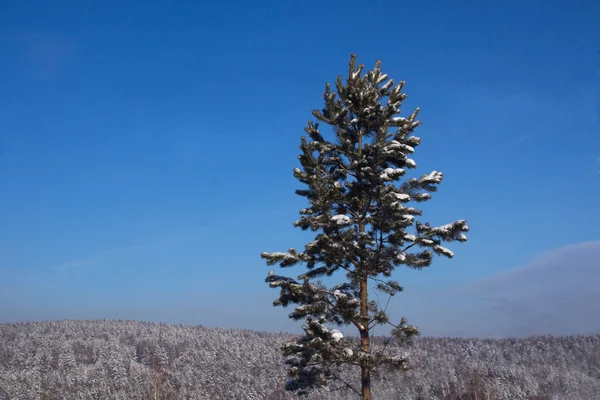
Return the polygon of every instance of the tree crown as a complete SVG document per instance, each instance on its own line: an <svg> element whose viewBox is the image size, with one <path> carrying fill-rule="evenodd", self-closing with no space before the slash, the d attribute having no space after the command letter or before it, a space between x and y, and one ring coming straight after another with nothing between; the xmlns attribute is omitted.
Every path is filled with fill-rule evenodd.
<svg viewBox="0 0 600 400"><path fill-rule="evenodd" d="M420 122L417 118L418 108L406 118L400 116L402 103L408 96L402 92L405 81L397 83L382 72L378 60L373 69L363 74L364 65L356 65L356 57L352 54L346 84L339 75L333 93L329 84L325 86L324 109L311 112L317 121L309 121L305 130L308 135L301 138L300 168L294 168L294 177L307 186L295 192L308 200L310 206L300 211L300 219L293 225L317 234L302 252L292 248L287 252L261 253L268 265L278 264L285 268L304 262L308 270L294 279L270 273L266 280L272 288L280 288L280 297L273 302L275 306L297 305L289 317L295 320L306 319L304 338L284 346L284 354L294 356L289 361L291 379L287 386L293 390L324 384L333 374L331 367L340 363L403 366L405 358L385 356L383 352L372 352L368 346L354 351L348 341L342 341L337 333L323 325L327 322L339 325L354 325L362 334L379 324L391 324L396 338L405 340L419 333L417 328L407 325L404 319L397 325L390 323L385 307L367 299L366 290L360 283L368 279L374 283L376 289L392 297L403 288L390 278L395 268L402 265L419 270L430 265L434 254L450 258L454 255L441 242L466 241L467 223L463 219L437 227L415 220L423 213L409 204L428 201L443 179L443 173L435 171L400 182L407 170L416 168L416 162L410 157L422 140L412 134ZM331 275L340 270L345 272L346 280L329 288L317 278ZM332 127L334 140L327 141L319 129L320 122ZM406 231L414 227L413 234Z"/></svg>

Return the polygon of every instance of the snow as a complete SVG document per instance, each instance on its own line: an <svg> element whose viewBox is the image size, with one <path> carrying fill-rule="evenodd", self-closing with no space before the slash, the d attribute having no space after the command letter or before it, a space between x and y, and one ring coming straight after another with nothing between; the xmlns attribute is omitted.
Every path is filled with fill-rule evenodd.
<svg viewBox="0 0 600 400"><path fill-rule="evenodd" d="M417 166L415 161L409 158L407 158L405 162L407 166L411 167L412 168L416 168L416 166Z"/></svg>
<svg viewBox="0 0 600 400"><path fill-rule="evenodd" d="M426 200L431 199L431 195L428 193L418 193L420 194L416 194L415 197L418 200Z"/></svg>
<svg viewBox="0 0 600 400"><path fill-rule="evenodd" d="M424 239L423 238L422 243L428 245L432 245L434 242L432 240L428 239Z"/></svg>
<svg viewBox="0 0 600 400"><path fill-rule="evenodd" d="M274 272L275 271L271 270L268 272L268 276L274 276Z"/></svg>
<svg viewBox="0 0 600 400"><path fill-rule="evenodd" d="M382 82L388 78L388 75L386 74L382 74L377 80L377 82L378 84Z"/></svg>
<svg viewBox="0 0 600 400"><path fill-rule="evenodd" d="M406 122L407 120L406 118L400 117L393 117L392 120L394 122Z"/></svg>
<svg viewBox="0 0 600 400"><path fill-rule="evenodd" d="M442 233L447 234L455 230L455 231L452 235L455 240L462 241L467 241L467 237L464 232L468 231L469 229L464 220L460 220L453 223L443 225L435 228L431 231L438 233Z"/></svg>
<svg viewBox="0 0 600 400"><path fill-rule="evenodd" d="M396 140L392 140L386 145L385 150L397 149L399 148L408 153L414 153L414 147L410 146L411 145L403 144L401 143Z"/></svg>
<svg viewBox="0 0 600 400"><path fill-rule="evenodd" d="M341 292L341 291L336 289L333 293L333 296L337 299L344 298L348 296L346 294Z"/></svg>
<svg viewBox="0 0 600 400"><path fill-rule="evenodd" d="M401 168L387 168L383 171L387 174L400 174L404 172L405 171Z"/></svg>
<svg viewBox="0 0 600 400"><path fill-rule="evenodd" d="M309 249L317 245L318 244L318 240L317 242L316 240L311 242L306 245L306 249Z"/></svg>
<svg viewBox="0 0 600 400"><path fill-rule="evenodd" d="M383 173L380 176L380 178L386 180L391 179L390 175L400 175L404 173L405 171L401 168L391 168L387 167L389 168L385 168Z"/></svg>
<svg viewBox="0 0 600 400"><path fill-rule="evenodd" d="M454 256L454 253L450 250L442 246L438 245L434 247L435 250L440 252L445 255L451 258Z"/></svg>
<svg viewBox="0 0 600 400"><path fill-rule="evenodd" d="M410 200L410 196L408 194L400 193L395 193L396 198L400 200L401 201L408 201Z"/></svg>
<svg viewBox="0 0 600 400"><path fill-rule="evenodd" d="M409 214L404 214L403 213L402 218L407 220L412 221L414 220L414 216Z"/></svg>
<svg viewBox="0 0 600 400"><path fill-rule="evenodd" d="M353 118L350 122L351 124L355 124L358 123L358 119L357 118Z"/></svg>
<svg viewBox="0 0 600 400"><path fill-rule="evenodd" d="M392 357L391 357L393 361L398 362L404 362L408 361L408 356L404 355L396 355Z"/></svg>
<svg viewBox="0 0 600 400"><path fill-rule="evenodd" d="M334 221L339 225L344 224L351 222L351 218L347 216L342 214L339 214L332 217L330 218Z"/></svg>
<svg viewBox="0 0 600 400"><path fill-rule="evenodd" d="M441 226L435 229L438 230L442 231L447 232L451 230L453 226L453 224L446 224Z"/></svg>
<svg viewBox="0 0 600 400"><path fill-rule="evenodd" d="M344 348L344 352L347 357L351 357L353 356L353 352L352 349L348 348Z"/></svg>
<svg viewBox="0 0 600 400"><path fill-rule="evenodd" d="M416 239L417 239L415 235L409 234L405 234L404 237L407 240L412 241L416 241Z"/></svg>
<svg viewBox="0 0 600 400"><path fill-rule="evenodd" d="M333 340L337 342L343 338L344 337L342 333L338 330L335 329L331 331L331 336Z"/></svg>
<svg viewBox="0 0 600 400"><path fill-rule="evenodd" d="M405 261L406 257L404 253L399 253L396 257L397 260L400 261Z"/></svg>
<svg viewBox="0 0 600 400"><path fill-rule="evenodd" d="M440 183L442 179L443 175L441 172L436 171L432 171L432 172L424 177L423 177L422 181L430 181L434 183Z"/></svg>
<svg viewBox="0 0 600 400"><path fill-rule="evenodd" d="M465 241L467 240L467 236L462 232L457 232L452 236L457 240L461 241Z"/></svg>
<svg viewBox="0 0 600 400"><path fill-rule="evenodd" d="M262 253L263 257L283 258L285 260L296 260L297 258L298 257L289 253L275 252L273 253Z"/></svg>
<svg viewBox="0 0 600 400"><path fill-rule="evenodd" d="M391 80L389 81L383 85L381 89L385 91L389 89L391 85L392 86L394 82L395 81Z"/></svg>

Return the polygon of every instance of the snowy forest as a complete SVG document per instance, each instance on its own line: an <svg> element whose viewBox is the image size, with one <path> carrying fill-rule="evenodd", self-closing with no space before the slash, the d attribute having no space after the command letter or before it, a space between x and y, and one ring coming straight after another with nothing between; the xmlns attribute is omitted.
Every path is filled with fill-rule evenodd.
<svg viewBox="0 0 600 400"><path fill-rule="evenodd" d="M291 340L294 335L227 329L128 321L83 321L64 320L52 322L18 323L0 324L0 400L57 399L254 399L277 400L300 398L284 390L285 374L284 359L280 352L281 343ZM376 399L512 399L546 400L555 399L584 400L596 399L600 390L600 335L559 337L543 336L519 339L472 339L419 337L402 349L409 357L409 370L405 372L382 373L374 379L373 394ZM356 395L341 386L330 386L311 392L305 399L351 399ZM359 377L349 373L345 378L352 382ZM381 345L381 338L375 338L374 345Z"/></svg>

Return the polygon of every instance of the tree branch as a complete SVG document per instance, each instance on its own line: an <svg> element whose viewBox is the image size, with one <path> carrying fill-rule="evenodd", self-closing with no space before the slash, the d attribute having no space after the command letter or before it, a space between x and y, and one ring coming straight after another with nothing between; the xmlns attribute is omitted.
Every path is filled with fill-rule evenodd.
<svg viewBox="0 0 600 400"><path fill-rule="evenodd" d="M337 375L332 371L331 372L335 379L336 379L343 383L346 387L350 389L356 394L360 397L361 395L361 393L349 383Z"/></svg>

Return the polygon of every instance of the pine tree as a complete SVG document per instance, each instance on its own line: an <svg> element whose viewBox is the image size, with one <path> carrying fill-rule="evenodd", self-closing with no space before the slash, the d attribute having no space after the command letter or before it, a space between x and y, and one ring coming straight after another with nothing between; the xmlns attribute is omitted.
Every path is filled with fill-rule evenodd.
<svg viewBox="0 0 600 400"><path fill-rule="evenodd" d="M391 323L385 308L368 297L371 289L392 296L403 288L390 278L395 268L400 266L421 269L430 265L434 254L450 258L454 256L441 242L466 241L467 224L463 219L437 228L415 220L422 212L408 204L428 201L442 179L442 173L436 171L400 182L407 169L416 169L416 163L409 156L420 143L420 139L411 133L421 122L417 120L418 108L407 118L399 117L401 104L408 96L402 92L404 81L397 84L381 71L379 60L372 70L363 74L364 65L356 65L356 56L352 54L345 85L341 76L337 77L335 93L326 83L323 109L311 112L317 121L309 121L305 130L311 140L301 136L299 161L303 169L294 168L294 177L309 187L295 192L307 199L311 206L300 211L301 218L293 225L317 233L314 241L306 244L303 253L291 248L287 252L261 253L268 265L278 264L284 268L304 263L308 270L294 279L269 272L266 281L271 287L280 289L280 297L273 302L274 306L296 306L289 317L294 320L305 319L303 337L283 345L282 350L289 366L286 389L304 395L311 389L326 385L329 380L342 380L338 372L343 365L360 366L360 390L348 382L341 381L364 400L371 400L371 377L384 367L405 370L407 358L392 352L399 346L373 346L371 331L377 325L389 324L393 327L391 338L399 344L419 334L417 327L409 325L403 317L398 324ZM359 341L346 338L330 325L355 327L358 331ZM320 278L333 276L338 271L345 272L345 279L339 284L327 286ZM335 142L326 141L319 128L319 122L331 125Z"/></svg>

